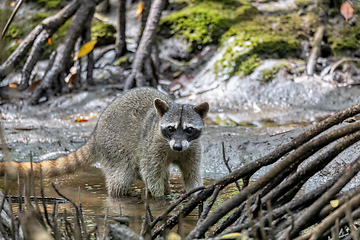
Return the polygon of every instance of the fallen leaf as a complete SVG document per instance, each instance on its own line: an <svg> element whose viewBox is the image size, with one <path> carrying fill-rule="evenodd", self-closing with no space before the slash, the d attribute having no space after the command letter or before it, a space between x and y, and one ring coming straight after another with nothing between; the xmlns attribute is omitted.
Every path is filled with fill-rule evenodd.
<svg viewBox="0 0 360 240"><path fill-rule="evenodd" d="M99 74L98 78L101 79L104 77L104 73L100 73L102 74Z"/></svg>
<svg viewBox="0 0 360 240"><path fill-rule="evenodd" d="M174 232L170 232L167 239L170 240L181 240L182 239L180 235Z"/></svg>
<svg viewBox="0 0 360 240"><path fill-rule="evenodd" d="M15 2L14 1L10 3L10 7L14 7L15 6Z"/></svg>
<svg viewBox="0 0 360 240"><path fill-rule="evenodd" d="M86 118L84 116L80 116L77 118L76 118L75 122L86 122L92 119L97 117L98 115L99 114L96 114L92 115L90 117Z"/></svg>
<svg viewBox="0 0 360 240"><path fill-rule="evenodd" d="M87 119L86 119L82 116L81 116L74 121L79 122L86 122L89 120Z"/></svg>
<svg viewBox="0 0 360 240"><path fill-rule="evenodd" d="M69 77L68 82L69 88L71 88L75 85L77 73L73 74Z"/></svg>
<svg viewBox="0 0 360 240"><path fill-rule="evenodd" d="M64 81L70 85L72 84L73 86L75 83L77 71L77 67L76 66L72 66L70 69L69 74L65 77Z"/></svg>
<svg viewBox="0 0 360 240"><path fill-rule="evenodd" d="M193 100L195 100L197 96L196 93L193 93L187 98L192 101Z"/></svg>
<svg viewBox="0 0 360 240"><path fill-rule="evenodd" d="M354 10L351 5L347 0L346 2L342 3L341 8L340 6L340 11L342 15L345 19L347 21L351 18L352 18Z"/></svg>
<svg viewBox="0 0 360 240"><path fill-rule="evenodd" d="M77 55L77 56L74 57L74 61L75 61L83 56L87 55L88 54L94 49L95 45L98 42L95 40L91 40L93 41L90 41L84 44L80 49Z"/></svg>
<svg viewBox="0 0 360 240"><path fill-rule="evenodd" d="M17 88L17 84L11 83L13 84L9 84L8 87L11 88Z"/></svg>
<svg viewBox="0 0 360 240"><path fill-rule="evenodd" d="M334 208L338 207L339 203L339 200L331 200L330 203L330 205Z"/></svg>
<svg viewBox="0 0 360 240"><path fill-rule="evenodd" d="M144 3L142 0L141 3L140 1L137 7L136 15L136 19L138 20L142 13L144 9L145 4Z"/></svg>
<svg viewBox="0 0 360 240"><path fill-rule="evenodd" d="M236 233L232 233L226 234L222 236L221 235L221 239L235 239L240 236L241 236L241 233L234 232Z"/></svg>
<svg viewBox="0 0 360 240"><path fill-rule="evenodd" d="M38 85L40 84L42 79L39 80L35 81L34 81L30 84L29 88L31 91L35 90Z"/></svg>
<svg viewBox="0 0 360 240"><path fill-rule="evenodd" d="M51 38L48 38L48 44L51 44Z"/></svg>

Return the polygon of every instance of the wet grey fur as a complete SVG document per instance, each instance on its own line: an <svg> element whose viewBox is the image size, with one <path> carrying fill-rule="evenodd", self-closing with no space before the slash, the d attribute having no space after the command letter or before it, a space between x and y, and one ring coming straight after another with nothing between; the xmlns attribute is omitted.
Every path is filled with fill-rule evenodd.
<svg viewBox="0 0 360 240"><path fill-rule="evenodd" d="M204 124L202 119L206 116L209 106L206 102L196 106L177 104L165 95L154 89L145 87L131 90L117 98L108 106L100 117L93 134L86 145L91 149L92 161L100 161L102 170L105 176L109 195L116 198L127 194L134 180L139 177L146 183L151 194L156 197L163 196L168 183L170 163L178 165L181 171L186 191L203 184L200 169L201 150L200 137ZM179 129L175 131L171 126L173 125Z"/></svg>

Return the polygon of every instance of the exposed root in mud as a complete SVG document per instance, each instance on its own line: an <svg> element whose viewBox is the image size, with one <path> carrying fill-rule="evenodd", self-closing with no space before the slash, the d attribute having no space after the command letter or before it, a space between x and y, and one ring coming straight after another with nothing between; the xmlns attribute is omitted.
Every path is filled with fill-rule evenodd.
<svg viewBox="0 0 360 240"><path fill-rule="evenodd" d="M90 40L90 22L95 11L95 5L102 1L90 1L76 0L71 2L56 14L45 19L28 34L22 41L18 47L0 67L0 80L4 79L19 63L28 53L22 72L21 81L19 85L19 90L24 90L28 88L31 81L31 74L35 66L42 56L44 52L47 41L66 21L72 17L72 21L64 38L57 48L52 52L46 72L41 82L32 94L30 101L31 104L36 104L42 96L47 96L60 92L66 92L66 87L64 84L64 79L68 74L71 67L74 63L73 56L74 48L76 43L80 38L80 44ZM88 54L87 81L88 85L93 83L92 72L94 62L92 54Z"/></svg>
<svg viewBox="0 0 360 240"><path fill-rule="evenodd" d="M256 239L293 239L297 237L301 239L314 239L325 238L331 234L331 229L335 224L336 219L340 220L339 228L349 225L349 222L359 218L356 210L360 205L358 201L360 194L360 187L341 193L342 188L360 171L360 156L354 156L354 161L347 166L343 170L316 189L295 197L305 182L329 164L334 158L348 147L360 140L360 121L340 126L336 126L348 118L360 113L360 103L339 112L320 122L295 138L290 142L279 147L265 156L245 165L203 189L186 203L164 223L156 228L152 223L154 238L167 229L175 226L182 217L187 215L199 205L205 202L205 207L197 224L187 237L187 239L194 239L212 236L220 236L230 233L245 231L248 235ZM248 179L261 168L275 163L271 170L249 185L243 185L241 191L236 195L214 210L213 203L219 194L224 188L240 179ZM311 163L297 170L298 166L317 152L321 152ZM300 235L302 231L315 224L315 228L305 235ZM338 204L334 207L329 206L331 199ZM345 217L345 208L349 212ZM331 147L323 148L332 143ZM164 214L170 212L166 210Z"/></svg>

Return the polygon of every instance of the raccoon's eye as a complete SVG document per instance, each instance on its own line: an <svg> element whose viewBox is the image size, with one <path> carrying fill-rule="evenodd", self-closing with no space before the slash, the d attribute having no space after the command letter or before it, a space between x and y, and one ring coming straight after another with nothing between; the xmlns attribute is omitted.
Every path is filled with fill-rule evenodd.
<svg viewBox="0 0 360 240"><path fill-rule="evenodd" d="M185 129L185 132L189 134L193 133L194 132L194 128L193 127L189 127Z"/></svg>
<svg viewBox="0 0 360 240"><path fill-rule="evenodd" d="M168 126L167 129L169 132L175 132L176 129L174 129L176 128L172 126Z"/></svg>

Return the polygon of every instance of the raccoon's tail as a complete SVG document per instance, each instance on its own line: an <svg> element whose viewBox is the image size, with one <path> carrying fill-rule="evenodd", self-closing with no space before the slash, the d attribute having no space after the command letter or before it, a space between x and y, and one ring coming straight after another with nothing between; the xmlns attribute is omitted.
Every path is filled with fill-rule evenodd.
<svg viewBox="0 0 360 240"><path fill-rule="evenodd" d="M34 176L39 176L40 168L42 172L42 176L48 176L46 177L56 176L69 173L72 173L79 169L83 168L91 164L96 161L96 157L94 155L94 145L91 137L88 142L77 150L65 156L60 157L54 160L46 160L39 162L33 162L32 165ZM0 162L0 176L4 175L6 171L11 171L13 172L15 168L20 176L28 174L31 169L31 162L18 162L13 161L9 162Z"/></svg>

